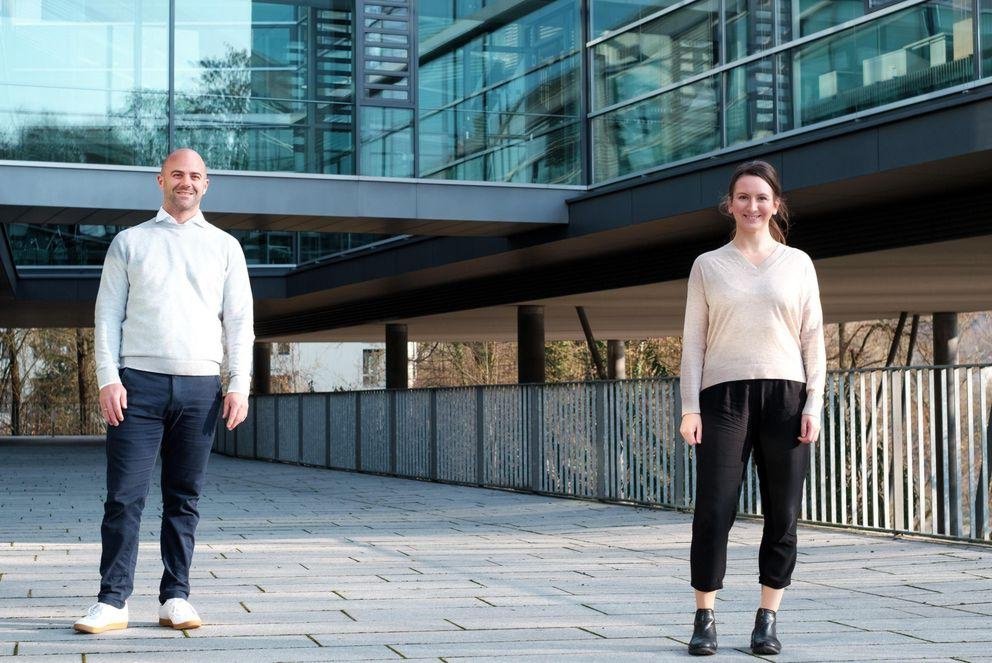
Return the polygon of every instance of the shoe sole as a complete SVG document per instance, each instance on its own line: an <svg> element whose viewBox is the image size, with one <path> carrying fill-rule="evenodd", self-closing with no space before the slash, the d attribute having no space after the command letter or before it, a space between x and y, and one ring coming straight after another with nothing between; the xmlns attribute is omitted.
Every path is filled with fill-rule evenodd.
<svg viewBox="0 0 992 663"><path fill-rule="evenodd" d="M689 649L688 652L690 655L697 656L704 656L715 655L717 651L714 647L713 649L707 648L696 648L694 649Z"/></svg>
<svg viewBox="0 0 992 663"><path fill-rule="evenodd" d="M74 624L74 630L81 633L94 634L98 634L112 630L119 630L127 628L129 622L121 622L99 626L91 626L83 624Z"/></svg>
<svg viewBox="0 0 992 663"><path fill-rule="evenodd" d="M180 623L173 623L170 619L159 618L159 625L170 627L177 630L194 629L200 627L202 624L202 620L192 620Z"/></svg>
<svg viewBox="0 0 992 663"><path fill-rule="evenodd" d="M758 655L776 655L780 653L782 649L778 649L769 647L751 647L752 653Z"/></svg>

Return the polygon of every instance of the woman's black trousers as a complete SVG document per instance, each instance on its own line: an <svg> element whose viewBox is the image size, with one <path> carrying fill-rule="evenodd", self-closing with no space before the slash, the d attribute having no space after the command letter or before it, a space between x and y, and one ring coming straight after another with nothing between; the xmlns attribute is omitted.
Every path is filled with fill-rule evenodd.
<svg viewBox="0 0 992 663"><path fill-rule="evenodd" d="M691 549L691 584L697 590L707 592L722 588L725 575L728 537L736 515L739 497L749 455L753 452L759 483L764 526L759 553L759 583L777 589L788 586L796 563L797 523L809 463L810 445L798 442L805 397L805 384L788 380L762 379L725 382L705 388L700 394L702 429L701 443L695 447L696 463L696 490Z"/></svg>

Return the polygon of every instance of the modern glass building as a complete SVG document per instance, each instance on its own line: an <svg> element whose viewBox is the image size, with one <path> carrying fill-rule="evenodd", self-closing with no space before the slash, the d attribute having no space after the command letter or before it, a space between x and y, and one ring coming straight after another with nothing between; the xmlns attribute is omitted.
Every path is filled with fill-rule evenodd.
<svg viewBox="0 0 992 663"><path fill-rule="evenodd" d="M262 334L274 338L460 310L684 278L688 252L723 235L714 206L732 163L759 155L783 167L790 195L809 219L800 238L816 257L989 234L977 210L988 209L987 127L992 113L992 0L106 0L0 0L0 176L0 273L5 250L23 273L54 265L98 265L119 227L139 222L154 199L129 195L170 150L189 145L203 154L218 184L211 188L210 214L241 239L251 265L275 265L258 318ZM25 279L18 295L3 295L13 267L0 274L0 300L44 302L55 285ZM841 212L871 231L854 238L817 228ZM79 281L76 320L85 320L93 287ZM491 326L466 324L465 337L484 338ZM927 234L935 215L942 219L942 236ZM372 337L364 327L341 340ZM656 326L641 326L635 333L659 333Z"/></svg>
<svg viewBox="0 0 992 663"><path fill-rule="evenodd" d="M172 147L194 145L214 169L556 184L603 184L941 95L953 95L992 81L992 3L987 0L886 1L744 0L267 0L3 0L0 4L0 159L155 166Z"/></svg>

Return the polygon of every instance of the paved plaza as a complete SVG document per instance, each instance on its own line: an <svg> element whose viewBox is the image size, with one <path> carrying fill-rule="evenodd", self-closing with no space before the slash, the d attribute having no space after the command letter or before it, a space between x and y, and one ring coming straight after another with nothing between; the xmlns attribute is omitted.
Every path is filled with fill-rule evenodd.
<svg viewBox="0 0 992 663"><path fill-rule="evenodd" d="M153 486L144 522L135 594L130 601L131 628L98 636L75 634L70 626L92 601L96 590L103 489L102 444L0 443L0 660L22 663L169 661L233 662L381 660L648 661L690 660L685 651L693 609L687 562L690 518L687 514L226 458L214 455L211 462L193 570L193 600L206 625L184 633L157 626L159 496ZM779 634L786 648L776 661L992 661L992 548L899 539L815 528L801 528L799 567L780 614ZM757 596L756 561L760 523L742 520L733 530L728 579L716 608L721 649L714 661L754 660L746 647Z"/></svg>

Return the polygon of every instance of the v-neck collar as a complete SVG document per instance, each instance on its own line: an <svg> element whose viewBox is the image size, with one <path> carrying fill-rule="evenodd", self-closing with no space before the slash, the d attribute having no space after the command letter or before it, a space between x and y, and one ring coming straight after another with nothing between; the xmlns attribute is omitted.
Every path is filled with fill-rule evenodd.
<svg viewBox="0 0 992 663"><path fill-rule="evenodd" d="M777 260L777 256L781 253L785 245L777 242L775 247L761 262L756 265L750 261L744 253L731 241L727 245L745 267L754 272L760 273L765 271Z"/></svg>

